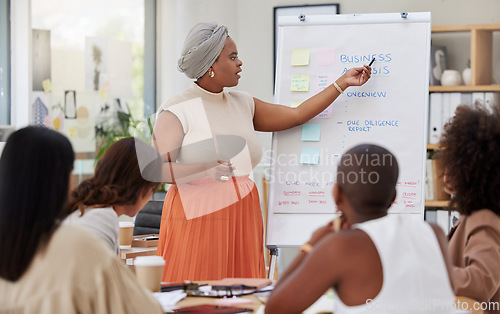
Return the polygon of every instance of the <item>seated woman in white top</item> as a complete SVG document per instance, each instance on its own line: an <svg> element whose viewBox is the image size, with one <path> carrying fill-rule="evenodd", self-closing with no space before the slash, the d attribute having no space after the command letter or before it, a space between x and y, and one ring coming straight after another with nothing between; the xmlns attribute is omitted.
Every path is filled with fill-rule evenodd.
<svg viewBox="0 0 500 314"><path fill-rule="evenodd" d="M159 183L149 181L144 178L139 165L138 152L141 156L151 154L157 155L155 150L138 139L128 137L117 141L109 147L97 163L93 177L82 182L70 194L69 206L71 214L63 223L78 225L88 229L105 241L110 248L118 255L120 251L119 244L119 216L124 214L131 217L135 216L148 202L152 194L158 187ZM158 158L151 163L153 169L155 165L161 168L161 160ZM151 152L138 151L139 150L148 150Z"/></svg>
<svg viewBox="0 0 500 314"><path fill-rule="evenodd" d="M301 313L330 288L335 290L334 314L345 313L455 313L453 305L454 297L450 280L450 266L446 251L446 239L443 231L422 221L404 219L403 215L387 215L388 210L395 198L398 173L398 164L396 158L384 148L374 145L358 145L343 155L337 170L337 179L333 191L334 200L338 209L342 214L343 223L340 231L336 232L330 223L314 232L309 242L302 246L301 252L279 280L266 305L266 313Z"/></svg>
<svg viewBox="0 0 500 314"><path fill-rule="evenodd" d="M28 127L14 132L7 141L0 162L0 250L1 254L0 263L0 313L154 313L163 313L162 308L151 293L147 291L137 282L133 273L100 241L88 231L75 226L61 226L61 221L67 214L67 201L70 188L70 176L73 168L74 156L71 144L64 136L55 131L40 127Z"/></svg>

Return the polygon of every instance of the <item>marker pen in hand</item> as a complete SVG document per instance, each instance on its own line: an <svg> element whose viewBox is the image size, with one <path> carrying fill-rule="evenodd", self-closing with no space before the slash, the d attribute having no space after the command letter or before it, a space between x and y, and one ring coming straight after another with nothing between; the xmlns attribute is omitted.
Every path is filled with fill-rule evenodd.
<svg viewBox="0 0 500 314"><path fill-rule="evenodd" d="M375 56L371 61L368 66L370 66L374 63L375 59Z"/></svg>

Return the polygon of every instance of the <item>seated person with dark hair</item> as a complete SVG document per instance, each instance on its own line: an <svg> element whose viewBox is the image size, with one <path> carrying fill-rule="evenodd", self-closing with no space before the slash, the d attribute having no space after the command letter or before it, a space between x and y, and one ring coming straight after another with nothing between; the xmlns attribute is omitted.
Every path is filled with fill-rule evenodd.
<svg viewBox="0 0 500 314"><path fill-rule="evenodd" d="M69 200L69 208L71 213L64 222L65 224L81 226L91 231L101 239L119 256L120 251L119 242L119 216L124 215L134 217L147 204L159 183L146 180L141 172L139 160L146 149L156 154L156 150L140 140L132 137L126 137L115 142L108 148L102 157L98 160L93 177L82 182L72 191ZM161 168L161 162L158 158L159 166L152 163L152 167Z"/></svg>
<svg viewBox="0 0 500 314"><path fill-rule="evenodd" d="M456 224L449 234L449 249L452 265L452 275L455 286L455 295L468 297L480 302L488 302L488 307L484 313L500 313L500 106L496 105L490 108L479 105L473 107L467 106L459 106L452 121L445 126L444 133L439 146L443 148L440 160L443 164L445 171L444 180L447 191L452 195L449 208L460 212L460 217Z"/></svg>
<svg viewBox="0 0 500 314"><path fill-rule="evenodd" d="M446 251L446 237L439 227L398 215L387 215L388 210L396 196L396 185L398 177L398 164L395 156L385 149L375 145L360 145L351 149L343 155L337 170L337 181L333 190L333 197L343 221L340 231L335 231L331 222L315 231L308 243L302 246L299 254L279 280L266 305L266 313L300 313L311 305L331 287L335 292L335 314L346 313L456 313L453 306L454 296L449 275L449 263Z"/></svg>
<svg viewBox="0 0 500 314"><path fill-rule="evenodd" d="M74 161L74 152L68 139L61 134L48 128L31 126L16 131L9 137L0 159L0 273L0 313L39 313L44 314L65 313L163 313L162 307L152 294L145 290L136 279L134 274L95 236L84 228L73 226L65 226L60 223L68 215L67 204L70 188L70 178Z"/></svg>

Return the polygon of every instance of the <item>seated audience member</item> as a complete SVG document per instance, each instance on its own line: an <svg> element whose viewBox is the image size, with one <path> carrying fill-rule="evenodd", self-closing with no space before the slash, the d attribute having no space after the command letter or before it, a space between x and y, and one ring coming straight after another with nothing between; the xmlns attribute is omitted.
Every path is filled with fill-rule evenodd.
<svg viewBox="0 0 500 314"><path fill-rule="evenodd" d="M481 302L491 302L490 313L500 313L500 128L500 107L487 108L477 105L472 107L466 106L458 106L454 118L445 126L440 145L443 149L440 160L445 170L444 178L446 189L452 196L449 208L460 212L460 218L450 232L448 245L452 266L452 274L456 295L469 297Z"/></svg>
<svg viewBox="0 0 500 314"><path fill-rule="evenodd" d="M337 171L336 183L333 190L333 197L343 221L341 231L334 231L331 223L316 230L307 244L302 246L299 254L279 280L266 305L266 313L300 313L311 305L330 288L335 290L334 313L455 313L453 306L454 297L447 267L446 238L443 232L439 227L411 219L406 219L400 215L387 215L387 211L396 196L396 184L399 170L395 156L385 149L375 145L358 145L342 156Z"/></svg>
<svg viewBox="0 0 500 314"><path fill-rule="evenodd" d="M69 204L71 214L63 223L79 225L88 229L105 241L110 248L118 255L120 251L119 244L119 216L124 214L133 217L145 206L150 199L152 194L160 184L145 180L141 174L136 151L136 142L140 140L129 137L117 141L111 145L97 163L93 177L82 182L71 192ZM154 148L142 144L138 149L150 149L156 154Z"/></svg>
<svg viewBox="0 0 500 314"><path fill-rule="evenodd" d="M106 246L87 230L73 226L62 226L61 221L67 214L67 202L70 189L70 178L73 166L74 155L70 141L59 133L43 127L26 127L15 132L9 137L0 160L0 251L2 255L0 259L0 313L163 313L162 308L153 295L140 286L134 275Z"/></svg>

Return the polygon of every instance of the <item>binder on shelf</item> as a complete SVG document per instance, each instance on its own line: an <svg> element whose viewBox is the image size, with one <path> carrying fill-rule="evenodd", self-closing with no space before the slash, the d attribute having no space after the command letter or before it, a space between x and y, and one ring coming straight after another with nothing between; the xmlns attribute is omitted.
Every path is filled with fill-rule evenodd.
<svg viewBox="0 0 500 314"><path fill-rule="evenodd" d="M442 112L441 131L441 136L443 129L444 125L446 124L451 117L451 111L450 94L452 93L442 93L441 104L442 102Z"/></svg>
<svg viewBox="0 0 500 314"><path fill-rule="evenodd" d="M443 93L430 93L429 110L429 133L428 131L429 136L428 143L431 144L436 144L439 142L442 130L442 110L443 108L442 103L442 99Z"/></svg>
<svg viewBox="0 0 500 314"><path fill-rule="evenodd" d="M468 92L470 93L461 93L461 100L460 104L462 105L466 105L471 106L473 102L472 101L472 93Z"/></svg>
<svg viewBox="0 0 500 314"><path fill-rule="evenodd" d="M491 109L494 106L498 106L500 103L500 93L496 92L485 92L484 95L484 99L485 105L486 107Z"/></svg>
<svg viewBox="0 0 500 314"><path fill-rule="evenodd" d="M435 209L426 209L425 212L425 221L432 223L437 223L437 210Z"/></svg>
<svg viewBox="0 0 500 314"><path fill-rule="evenodd" d="M436 223L442 228L446 235L449 231L450 230L449 221L449 212L446 210L437 210L436 213Z"/></svg>
<svg viewBox="0 0 500 314"><path fill-rule="evenodd" d="M448 115L449 115L448 121L449 121L454 117L455 113L456 110L458 106L464 104L462 101L462 94L464 93L454 92L453 93L449 93L449 111Z"/></svg>
<svg viewBox="0 0 500 314"><path fill-rule="evenodd" d="M472 92L472 104L477 104L475 103L483 104L484 106L485 98L485 93L483 92Z"/></svg>
<svg viewBox="0 0 500 314"><path fill-rule="evenodd" d="M432 160L427 158L426 163L426 174L425 179L426 183L425 188L425 200L429 201L434 200L434 188L433 179L432 164Z"/></svg>

